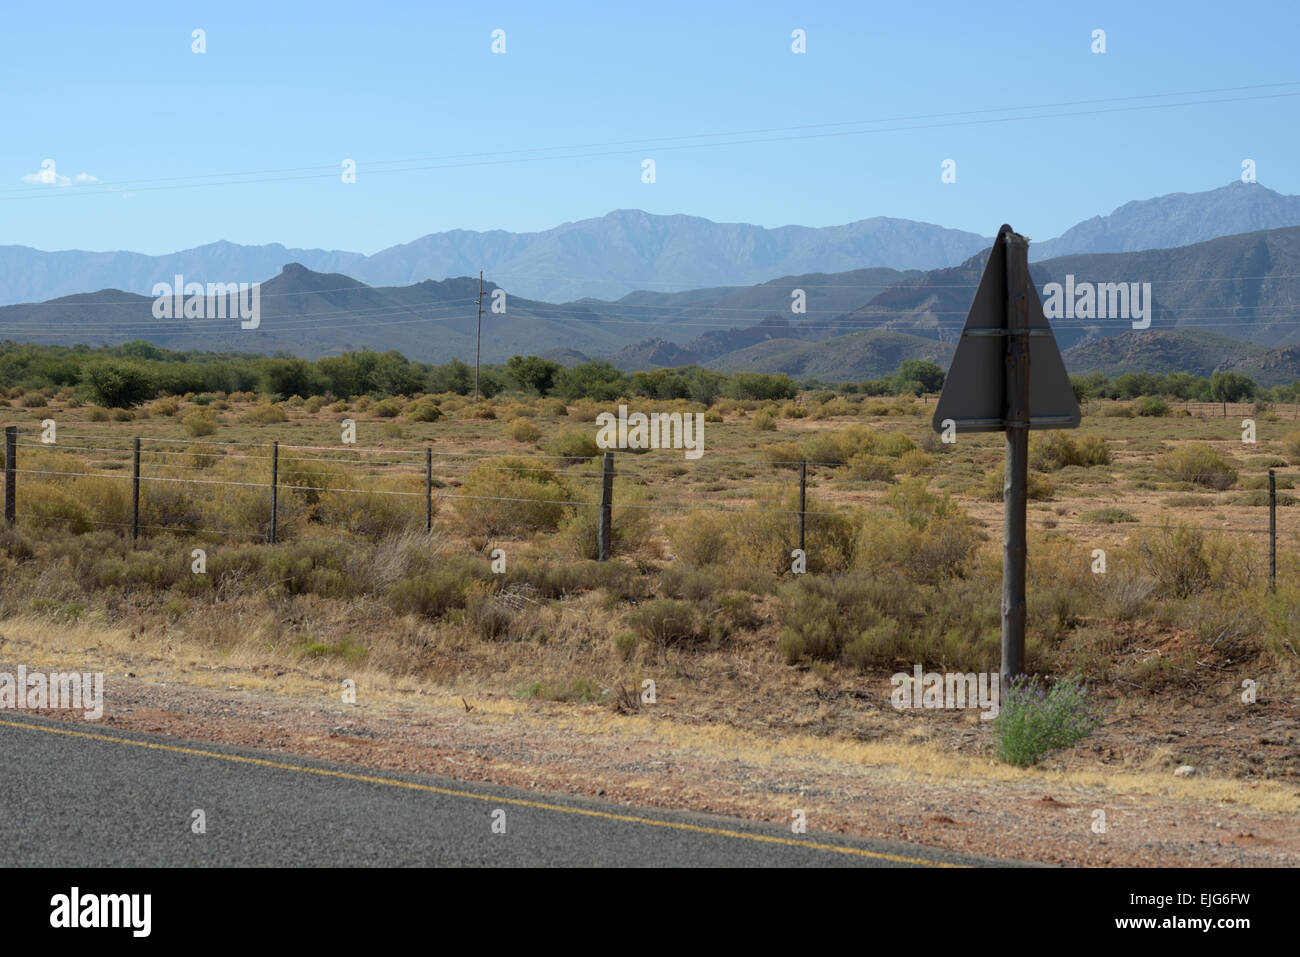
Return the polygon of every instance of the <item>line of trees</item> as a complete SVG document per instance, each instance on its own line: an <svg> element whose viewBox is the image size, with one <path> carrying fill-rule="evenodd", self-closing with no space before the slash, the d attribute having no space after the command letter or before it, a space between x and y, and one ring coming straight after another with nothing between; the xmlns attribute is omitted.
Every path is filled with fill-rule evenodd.
<svg viewBox="0 0 1300 957"><path fill-rule="evenodd" d="M1300 386L1300 379L1288 386L1262 389L1250 378L1242 374L1217 372L1208 377L1198 377L1182 371L1168 374L1126 373L1110 379L1100 373L1070 377L1076 396L1081 401L1091 398L1132 399L1144 396L1158 396L1180 400L1226 402L1250 401L1257 398L1288 402L1294 401Z"/></svg>
<svg viewBox="0 0 1300 957"><path fill-rule="evenodd" d="M353 351L312 361L292 356L172 351L140 341L100 348L0 343L0 388L31 390L73 388L84 400L109 407L129 407L162 395L255 392L281 399L293 396L331 395L336 397L407 395L419 392L470 394L475 386L474 368L457 358L442 364L415 362L396 352ZM506 363L480 366L478 389L486 398L508 391L573 399L611 400L627 394L663 399L688 399L709 405L722 396L746 399L782 399L796 396L799 387L787 376L752 373L726 374L693 366L627 374L605 361L593 361L570 367L535 356L514 356Z"/></svg>
<svg viewBox="0 0 1300 957"><path fill-rule="evenodd" d="M458 358L439 365L412 361L396 351L381 353L363 349L312 361L292 356L179 351L167 350L141 340L110 347L67 346L0 343L0 388L32 390L73 388L85 400L109 407L129 407L164 394L255 392L278 398L330 395L337 397L407 395L419 392L470 394L474 388L474 368ZM865 381L833 383L753 372L724 373L694 366L625 373L606 361L591 361L570 367L536 356L514 356L507 363L481 366L478 390L487 397L512 391L574 400L584 398L606 401L633 395L665 400L687 399L709 405L722 397L753 400L784 400L808 389L870 395L916 395L940 392L946 378L943 369L930 360L904 360L894 375ZM1127 373L1111 378L1099 373L1070 377L1079 401L1095 398L1130 399L1151 395L1182 400L1228 402L1257 400L1300 402L1300 381L1264 390L1247 376L1229 372L1200 377L1180 372L1167 374Z"/></svg>

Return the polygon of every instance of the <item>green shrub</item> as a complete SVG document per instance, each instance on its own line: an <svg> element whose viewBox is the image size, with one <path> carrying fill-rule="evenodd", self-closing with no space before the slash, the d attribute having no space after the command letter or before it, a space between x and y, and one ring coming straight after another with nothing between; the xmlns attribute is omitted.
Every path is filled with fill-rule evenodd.
<svg viewBox="0 0 1300 957"><path fill-rule="evenodd" d="M765 446L761 449L762 453L772 465L781 466L797 466L800 462L805 460L805 453L799 444L791 442L783 442Z"/></svg>
<svg viewBox="0 0 1300 957"><path fill-rule="evenodd" d="M167 563L160 556L149 553L128 553L125 557L104 556L96 564L95 575L100 587L134 588L151 587L167 587L177 580L183 570L189 572L178 562Z"/></svg>
<svg viewBox="0 0 1300 957"><path fill-rule="evenodd" d="M66 529L74 534L84 534L94 527L93 520L97 518L76 495L59 485L43 483L39 485L19 482L17 494L17 511L26 522Z"/></svg>
<svg viewBox="0 0 1300 957"><path fill-rule="evenodd" d="M774 431L778 428L775 419L768 410L762 410L754 417L753 426L756 431Z"/></svg>
<svg viewBox="0 0 1300 957"><path fill-rule="evenodd" d="M933 471L934 461L931 455L919 449L914 449L903 454L898 460L897 469L910 476L919 476Z"/></svg>
<svg viewBox="0 0 1300 957"><path fill-rule="evenodd" d="M700 567L724 565L731 558L729 535L732 525L731 517L727 513L719 512L701 511L670 527L668 533L675 558L691 566Z"/></svg>
<svg viewBox="0 0 1300 957"><path fill-rule="evenodd" d="M782 589L781 619L783 624L778 636L778 650L785 662L792 665L805 658L820 660L834 660L839 657L840 646L835 633L834 623L838 617L837 607L827 598L793 583Z"/></svg>
<svg viewBox="0 0 1300 957"><path fill-rule="evenodd" d="M938 584L965 575L978 542L978 534L968 521L959 517L945 517L933 519L920 528L899 517L878 519L865 522L856 553L860 561L895 568L910 581L927 584Z"/></svg>
<svg viewBox="0 0 1300 957"><path fill-rule="evenodd" d="M1082 464L1082 459L1077 443L1066 432L1054 431L1046 434L1040 440L1031 442L1030 455L1030 463L1033 468L1043 471L1055 471L1069 466Z"/></svg>
<svg viewBox="0 0 1300 957"><path fill-rule="evenodd" d="M847 463L850 453L836 435L829 433L818 433L803 440L801 447L803 458L809 462L821 465L839 466Z"/></svg>
<svg viewBox="0 0 1300 957"><path fill-rule="evenodd" d="M252 424L274 424L286 422L289 418L285 411L277 405L265 401L247 412L241 417L241 421Z"/></svg>
<svg viewBox="0 0 1300 957"><path fill-rule="evenodd" d="M193 437L200 437L210 435L217 431L217 421L212 414L202 411L195 411L182 418L182 424L187 434Z"/></svg>
<svg viewBox="0 0 1300 957"><path fill-rule="evenodd" d="M505 585L525 584L531 586L543 599L561 599L572 594L603 589L623 599L643 598L643 591L635 568L619 561L602 562L591 560L560 562L521 559L511 565L505 576Z"/></svg>
<svg viewBox="0 0 1300 957"><path fill-rule="evenodd" d="M897 458L917 448L915 443L902 432L894 431L877 432L872 449L876 454Z"/></svg>
<svg viewBox="0 0 1300 957"><path fill-rule="evenodd" d="M852 476L857 479L892 482L895 476L895 470L898 466L894 460L882 456L864 453L859 453L850 459L849 464Z"/></svg>
<svg viewBox="0 0 1300 957"><path fill-rule="evenodd" d="M542 436L542 430L528 418L515 418L507 424L507 433L512 440L525 443L534 442Z"/></svg>
<svg viewBox="0 0 1300 957"><path fill-rule="evenodd" d="M1163 417L1169 414L1170 408L1166 400L1159 396L1146 396L1137 401L1137 415L1147 417Z"/></svg>
<svg viewBox="0 0 1300 957"><path fill-rule="evenodd" d="M1156 582L1156 594L1162 597L1183 598L1211 589L1240 589L1249 585L1257 576L1255 557L1236 543L1222 536L1189 525L1165 523L1158 529L1146 533L1136 543L1137 553L1147 573Z"/></svg>
<svg viewBox="0 0 1300 957"><path fill-rule="evenodd" d="M587 433L574 431L562 434L546 445L546 451L551 455L565 460L565 464L572 464L591 459L601 452L593 436Z"/></svg>
<svg viewBox="0 0 1300 957"><path fill-rule="evenodd" d="M649 540L652 530L649 510L643 507L646 495L640 490L634 487L618 495L612 509L610 554L621 554L644 547ZM562 553L574 557L594 560L599 557L600 507L593 503L572 507L569 515L559 524L557 544Z"/></svg>
<svg viewBox="0 0 1300 957"><path fill-rule="evenodd" d="M964 576L979 540L978 532L946 492L941 495L929 491L923 479L907 479L887 493L885 500L894 515L881 517L872 516L864 522L855 553L859 562L869 562L874 567L884 566L896 569L913 582L934 584Z"/></svg>
<svg viewBox="0 0 1300 957"><path fill-rule="evenodd" d="M467 530L472 534L486 535L515 534L556 529L566 513L566 503L572 498L568 488L553 471L539 467L531 459L504 457L489 460L468 474L458 495L452 496L455 508Z"/></svg>
<svg viewBox="0 0 1300 957"><path fill-rule="evenodd" d="M223 455L219 447L195 444L188 446L184 451L187 458L177 458L178 463L200 469L210 468Z"/></svg>
<svg viewBox="0 0 1300 957"><path fill-rule="evenodd" d="M82 372L82 384L91 401L101 406L109 408L134 406L153 397L157 391L157 385L152 373L144 365L114 360L100 360L87 365Z"/></svg>
<svg viewBox="0 0 1300 957"><path fill-rule="evenodd" d="M999 712L994 721L994 730L1000 759L1008 763L1024 766L1035 764L1049 751L1070 746L1093 732L1102 723L1102 714L1099 706L1091 700L1086 688L1072 679L1062 679L1048 688L1036 678L1019 680L1001 691Z"/></svg>
<svg viewBox="0 0 1300 957"><path fill-rule="evenodd" d="M1191 483L1221 491L1230 487L1237 481L1238 473L1227 458L1211 447L1204 445L1186 445L1156 458L1155 466L1171 480Z"/></svg>
<svg viewBox="0 0 1300 957"><path fill-rule="evenodd" d="M693 607L687 603L671 599L659 599L640 604L629 616L629 624L634 632L649 642L661 647L668 647L696 642L705 636L706 632Z"/></svg>
<svg viewBox="0 0 1300 957"><path fill-rule="evenodd" d="M1078 446L1080 460L1079 465L1090 466L1109 465L1111 461L1111 454L1108 446L1104 439L1098 436L1090 435L1079 439Z"/></svg>
<svg viewBox="0 0 1300 957"><path fill-rule="evenodd" d="M370 410L375 415L382 418L393 418L399 415L402 410L401 406L395 401L390 399L386 399L375 404Z"/></svg>
<svg viewBox="0 0 1300 957"><path fill-rule="evenodd" d="M907 479L885 495L885 502L894 512L896 516L916 528L924 529L935 519L962 517L962 511L947 492L939 494L930 491L924 479Z"/></svg>
<svg viewBox="0 0 1300 957"><path fill-rule="evenodd" d="M624 661L630 661L634 657L637 645L637 636L635 632L625 630L617 633L613 636L612 643L616 654Z"/></svg>
<svg viewBox="0 0 1300 957"><path fill-rule="evenodd" d="M411 421L420 422L436 422L442 417L442 410L433 400L423 399L408 406L405 412L406 417Z"/></svg>

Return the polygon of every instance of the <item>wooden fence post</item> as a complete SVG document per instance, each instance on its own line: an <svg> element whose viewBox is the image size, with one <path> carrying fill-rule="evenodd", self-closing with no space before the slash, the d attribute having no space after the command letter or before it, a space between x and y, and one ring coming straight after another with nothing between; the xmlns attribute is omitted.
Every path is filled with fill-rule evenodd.
<svg viewBox="0 0 1300 957"><path fill-rule="evenodd" d="M140 445L141 441L139 437L134 437L133 442L132 510L132 518L131 537L133 542L137 540L139 529L140 468Z"/></svg>
<svg viewBox="0 0 1300 957"><path fill-rule="evenodd" d="M278 441L272 443L272 467L271 492L270 543L275 545L277 533L278 491Z"/></svg>
<svg viewBox="0 0 1300 957"><path fill-rule="evenodd" d="M5 521L12 526L16 520L16 462L17 426L7 426L5 430L5 482L4 513Z"/></svg>
<svg viewBox="0 0 1300 957"><path fill-rule="evenodd" d="M612 502L614 471L613 464L613 455L612 451L605 451L603 459L602 490L600 512L600 520L598 544L598 561L605 561L609 559L611 549L612 527Z"/></svg>

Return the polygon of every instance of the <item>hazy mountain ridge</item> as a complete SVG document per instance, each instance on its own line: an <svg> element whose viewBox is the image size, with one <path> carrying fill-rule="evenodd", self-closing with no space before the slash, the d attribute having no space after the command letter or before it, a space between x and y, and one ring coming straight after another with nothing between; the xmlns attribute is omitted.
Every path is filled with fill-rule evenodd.
<svg viewBox="0 0 1300 957"><path fill-rule="evenodd" d="M1224 236L1300 225L1300 197L1280 194L1259 184L1235 181L1223 187L1199 193L1175 193L1127 203L1105 216L1097 216L1071 227L1059 237L1030 245L1030 260L1034 261L1073 254L1119 252L1170 248L1189 245Z"/></svg>
<svg viewBox="0 0 1300 957"><path fill-rule="evenodd" d="M744 223L720 223L689 215L657 215L638 210L617 211L532 233L456 230L435 233L367 255L355 252L216 242L156 257L132 252L42 251L23 246L0 246L0 305L42 301L101 288L115 288L142 295L180 273L189 281L238 282L274 275L293 261L317 272L346 274L372 286L400 286L484 272L513 295L544 301L613 300L648 289L661 295L775 282L771 277L881 270L928 270L957 266L989 245L988 236L905 219L875 217L831 227L784 226L771 229ZM1300 225L1300 196L1285 196L1258 184L1237 183L1200 193L1178 193L1130 203L1076 225L1057 238L1031 244L1031 261L1066 255L1171 248L1232 234ZM868 297L839 308L844 313L863 304Z"/></svg>
<svg viewBox="0 0 1300 957"><path fill-rule="evenodd" d="M626 369L698 363L729 370L744 368L839 380L869 378L906 357L947 362L988 255L987 248L958 266L928 272L880 270L789 276L752 286L714 288L677 293L636 293L615 301L588 299L559 304L506 294L504 315L493 311L499 286L485 281L482 350L483 361L500 362L514 354L563 352L568 361L581 356L608 357ZM1151 283L1151 328L1136 333L1129 318L1054 319L1056 339L1063 349L1086 345L1086 350L1066 354L1072 369L1124 371L1210 371L1246 362L1268 380L1289 375L1294 355L1275 351L1300 341L1300 226L1227 237L1175 249L1060 257L1031 264L1031 275L1041 297L1046 283L1063 281ZM241 330L237 321L154 319L152 298L114 290L79 294L42 303L0 307L0 338L66 343L113 344L144 337L167 347L291 353L311 358L363 347L399 351L423 362L474 357L479 279L475 276L375 288L344 274L315 272L296 262L262 284L262 319L257 330ZM791 293L805 292L808 312L793 312ZM865 299L865 304L837 315L837 307ZM1179 330L1201 334L1170 338L1167 334Z"/></svg>
<svg viewBox="0 0 1300 957"><path fill-rule="evenodd" d="M456 230L429 235L367 255L349 252L287 248L277 244L250 247L221 241L159 257L126 252L42 251L20 246L0 246L0 305L47 300L96 288L118 288L144 295L179 272L189 281L252 281L277 273L286 263L297 262L317 272L343 272L372 286L404 286L425 280L478 274L481 269L514 296L563 302L595 297L611 300L642 289L671 293L703 287L757 284L781 276L872 268L921 269L962 261L989 241L976 234L913 221L878 217L832 227L785 226L772 229L741 223L720 223L685 215L658 216L638 210L618 210L601 217L566 224L538 233Z"/></svg>

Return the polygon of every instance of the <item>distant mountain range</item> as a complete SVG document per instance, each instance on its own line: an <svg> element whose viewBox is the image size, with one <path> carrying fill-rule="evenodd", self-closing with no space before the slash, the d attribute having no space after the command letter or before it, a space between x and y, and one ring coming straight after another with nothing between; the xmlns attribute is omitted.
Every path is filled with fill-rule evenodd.
<svg viewBox="0 0 1300 957"><path fill-rule="evenodd" d="M1259 185L1235 181L1225 187L1201 193L1175 193L1147 200L1129 202L1104 217L1098 216L1074 226L1057 238L1031 244L1030 256L1033 261L1074 254L1136 251L1184 246L1224 236L1300 225L1300 196L1283 195Z"/></svg>
<svg viewBox="0 0 1300 957"><path fill-rule="evenodd" d="M622 210L537 233L453 231L434 234L366 256L349 252L289 248L279 245L247 246L220 242L158 257L126 252L44 252L20 246L0 247L0 305L40 301L107 287L147 295L157 282L170 282L176 273L199 282L255 281L276 274L290 261L317 272L342 273L373 286L398 286L484 273L515 296L561 301L595 297L613 299L635 291L675 292L703 287L761 283L777 276L871 268L924 269L961 262L989 242L977 234L906 220L878 217L831 228L788 226L772 229L746 224L725 224L686 215L658 216L638 210Z"/></svg>
<svg viewBox="0 0 1300 957"><path fill-rule="evenodd" d="M500 362L515 354L540 354L568 363L604 356L626 371L696 363L727 371L756 370L831 381L858 380L888 374L906 357L948 363L988 254L987 245L958 265L923 271L882 267L789 275L748 286L716 286L676 292L632 292L616 300L586 298L559 304L512 294L492 281L485 282L482 349L483 361ZM1120 283L1150 287L1150 327L1134 331L1133 318L1077 314L1052 320L1070 371L1242 372L1267 385L1300 378L1300 226L1241 233L1174 248L1066 255L1033 261L1029 272L1042 298L1049 282L1080 289L1087 284ZM343 273L325 273L291 262L261 285L261 321L257 329L241 330L238 320L154 318L152 297L113 289L0 308L0 339L98 345L144 338L169 348L294 354L314 358L356 348L395 349L418 360L471 359L475 353L477 276L375 287Z"/></svg>
<svg viewBox="0 0 1300 957"><path fill-rule="evenodd" d="M347 275L319 273L293 262L260 286L260 325L245 331L235 319L161 319L153 317L154 298L111 289L59 298L45 302L0 307L0 339L98 345L145 339L167 348L277 353L316 357L364 347L383 351L395 349L414 359L441 362L454 357L473 359L476 343L478 279L468 277L391 287L371 287ZM637 293L615 302L590 299L560 304L496 294L500 288L491 280L484 283L481 356L485 362L501 362L515 354L543 354L559 348L582 355L609 355L649 337L682 343L699 362L773 338L824 337L834 334L840 314L905 278L923 274L874 268L833 275L790 276L751 287L725 287L682 293ZM806 311L793 314L791 292L803 291ZM216 315L214 299L203 312Z"/></svg>
<svg viewBox="0 0 1300 957"><path fill-rule="evenodd" d="M178 274L199 282L250 282L273 275L292 262L315 272L344 274L372 286L401 286L485 273L513 296L546 301L613 300L639 290L667 293L761 283L778 276L835 273L867 269L926 270L956 266L990 245L989 237L909 220L878 217L832 227L787 226L771 229L743 223L717 223L697 217L622 210L534 233L456 230L434 234L369 255L351 252L218 242L158 257L129 252L41 251L22 246L0 246L0 305L43 301L109 287L141 295ZM1179 193L1126 204L1110 214L1078 224L1057 238L1030 245L1034 261L1066 255L1172 248L1227 235L1300 225L1300 197L1283 195L1258 184L1235 183L1202 193Z"/></svg>

